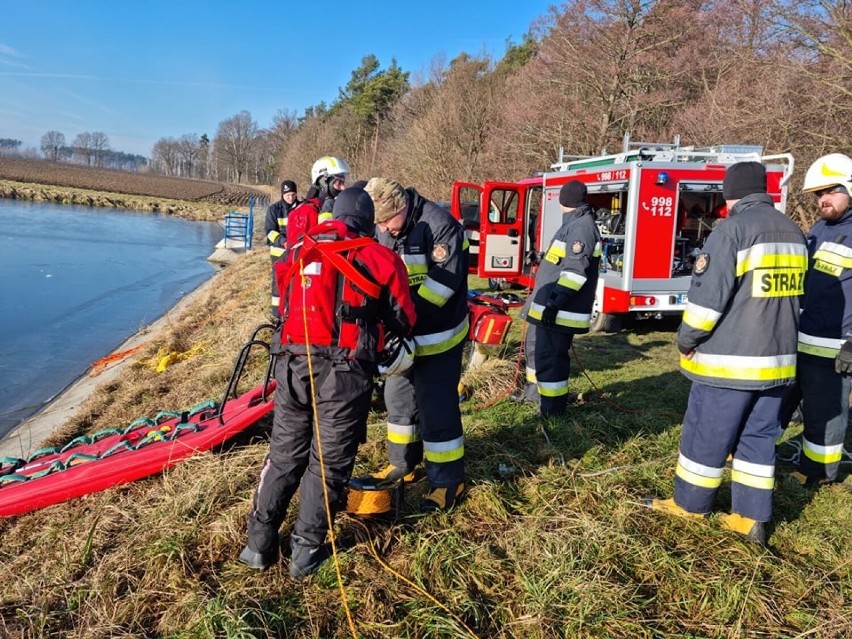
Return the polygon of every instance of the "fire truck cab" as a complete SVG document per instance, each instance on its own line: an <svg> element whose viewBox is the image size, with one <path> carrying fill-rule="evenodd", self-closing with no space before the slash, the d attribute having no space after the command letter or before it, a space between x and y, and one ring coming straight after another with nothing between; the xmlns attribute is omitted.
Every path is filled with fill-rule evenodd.
<svg viewBox="0 0 852 639"><path fill-rule="evenodd" d="M676 137L674 144L636 143L625 136L622 153L558 161L544 174L516 182L454 183L450 210L464 225L471 248L471 272L490 281L497 289L511 285L532 288L538 261L563 221L558 199L561 186L573 179L586 183L589 202L594 209L604 244L591 330L613 332L620 330L622 318L631 314L643 320L681 313L685 309L694 260L714 226L728 214L722 194L722 182L728 165L743 161L761 161L767 166L767 188L778 209L785 212L788 184L795 162L790 154L764 156L760 146L720 145L707 148L682 147Z"/></svg>

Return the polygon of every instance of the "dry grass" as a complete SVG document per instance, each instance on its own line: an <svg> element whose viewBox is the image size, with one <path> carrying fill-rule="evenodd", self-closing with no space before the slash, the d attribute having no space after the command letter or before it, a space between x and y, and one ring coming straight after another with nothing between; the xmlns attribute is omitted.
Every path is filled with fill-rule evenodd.
<svg viewBox="0 0 852 639"><path fill-rule="evenodd" d="M688 385L676 370L672 330L652 324L618 335L591 335L577 339L576 348L586 372L604 394L601 398L574 365L571 386L587 398L562 419L542 423L531 408L496 400L512 382L520 330L515 326L503 356L465 378L474 396L463 405L470 496L455 512L420 519L413 514L423 483L408 487L404 517L395 524L339 519L340 563L346 593L360 637L470 637L464 625L424 594L429 592L479 637L522 638L591 637L838 638L852 636L852 494L839 486L811 493L782 476L778 484L777 514L768 549L757 548L721 530L717 515L700 522L674 520L636 505L643 493L669 494ZM342 609L333 565L301 584L287 578L286 559L265 574L254 574L235 560L244 542L244 521L266 445L258 428L229 447L192 458L161 476L0 522L0 636L13 638L202 637L351 637ZM195 301L137 360L152 358L160 348L179 350L204 343L202 352L157 374L145 366L131 366L108 388L100 389L57 439L118 424L164 409L181 409L220 395L237 351L266 312L268 259L259 250L221 273L206 298ZM382 413L372 415L369 441L359 452L356 472L371 469L384 461ZM262 363L255 360L244 386L259 380ZM413 583L404 582L375 559L371 545L390 568ZM730 501L723 490L720 509Z"/></svg>

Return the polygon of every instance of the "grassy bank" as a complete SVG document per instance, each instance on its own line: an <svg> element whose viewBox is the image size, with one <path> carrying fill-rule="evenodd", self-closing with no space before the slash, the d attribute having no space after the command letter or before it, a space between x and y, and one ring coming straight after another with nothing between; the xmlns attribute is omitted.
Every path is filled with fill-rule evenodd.
<svg viewBox="0 0 852 639"><path fill-rule="evenodd" d="M670 494L688 385L676 369L673 325L645 324L625 334L582 336L575 343L584 374L574 362L571 387L585 398L567 417L542 424L531 408L495 400L515 375L520 325L516 323L507 348L467 381L475 392L463 405L470 491L467 501L454 512L423 519L412 516L423 484L407 488L404 516L398 524L360 523L343 515L339 520L340 569L358 637L849 637L852 631L852 494L840 486L810 492L781 475L769 548L757 548L722 530L717 516L697 523L671 519L636 504L644 493ZM27 637L351 637L332 563L302 584L288 579L285 561L265 574L254 574L235 560L244 542L244 522L266 446L264 428L258 427L224 450L201 455L157 477L0 522L0 637ZM153 339L118 379L98 391L55 438L56 442L166 409L183 409L221 395L238 349L266 314L269 263L262 251L255 251L224 271L209 292L187 308L159 337ZM383 413L372 414L369 441L359 452L356 473L383 464ZM187 352L200 345L195 354L157 373L145 363L164 352ZM253 360L244 388L260 380L263 361ZM729 494L723 490L719 507L729 506ZM283 530L293 526L291 510Z"/></svg>

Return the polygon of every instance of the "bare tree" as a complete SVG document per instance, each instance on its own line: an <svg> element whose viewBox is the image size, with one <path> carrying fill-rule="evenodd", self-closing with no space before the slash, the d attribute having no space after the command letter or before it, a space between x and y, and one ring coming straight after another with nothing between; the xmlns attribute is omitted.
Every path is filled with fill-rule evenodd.
<svg viewBox="0 0 852 639"><path fill-rule="evenodd" d="M91 146L92 156L95 166L102 167L104 164L105 153L110 150L110 144L108 136L102 132L92 132L90 140Z"/></svg>
<svg viewBox="0 0 852 639"><path fill-rule="evenodd" d="M159 139L154 145L152 149L152 158L151 165L154 172L172 176L177 174L179 162L179 142L171 137Z"/></svg>
<svg viewBox="0 0 852 639"><path fill-rule="evenodd" d="M198 134L185 134L176 142L176 150L179 161L178 168L178 174L185 177L193 177L195 173L196 161L199 155L201 148L200 140Z"/></svg>
<svg viewBox="0 0 852 639"><path fill-rule="evenodd" d="M93 157L92 136L91 132L83 132L76 135L72 144L74 155L79 162L84 163L89 166L91 166Z"/></svg>
<svg viewBox="0 0 852 639"><path fill-rule="evenodd" d="M40 146L43 155L48 159L55 161L59 160L60 150L66 144L64 134L58 131L52 130L47 132L42 136Z"/></svg>
<svg viewBox="0 0 852 639"><path fill-rule="evenodd" d="M256 141L258 127L248 111L241 111L240 113L224 120L219 124L214 144L217 155L227 169L230 176L234 177L236 182L240 183L243 175L247 172L252 148Z"/></svg>

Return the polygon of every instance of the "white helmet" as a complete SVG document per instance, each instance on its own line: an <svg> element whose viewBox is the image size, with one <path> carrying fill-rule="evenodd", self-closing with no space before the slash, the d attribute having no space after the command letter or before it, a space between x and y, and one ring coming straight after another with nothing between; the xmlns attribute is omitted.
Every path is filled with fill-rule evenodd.
<svg viewBox="0 0 852 639"><path fill-rule="evenodd" d="M839 185L844 186L849 194L852 195L852 158L839 153L832 153L819 158L811 165L806 174L804 181L803 192L810 192L817 191Z"/></svg>
<svg viewBox="0 0 852 639"><path fill-rule="evenodd" d="M326 156L315 161L311 169L311 176L312 184L317 184L318 179L325 176L332 176L344 178L348 176L351 171L347 162L339 158L331 156Z"/></svg>
<svg viewBox="0 0 852 639"><path fill-rule="evenodd" d="M412 367L414 360L415 343L411 338L401 338L397 336L391 336L386 340L385 348L382 354L382 360L379 364L378 370L380 375L385 376L399 375L404 373Z"/></svg>

